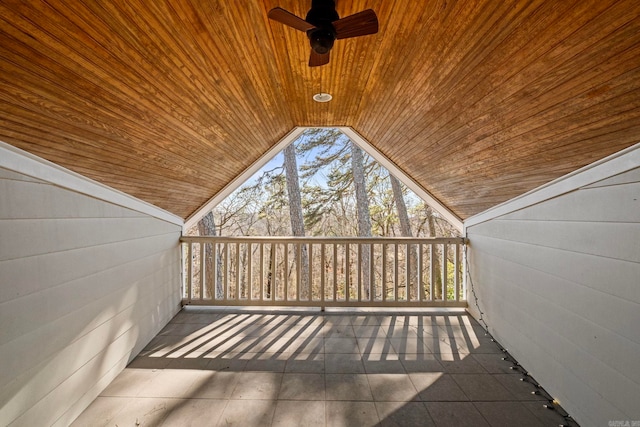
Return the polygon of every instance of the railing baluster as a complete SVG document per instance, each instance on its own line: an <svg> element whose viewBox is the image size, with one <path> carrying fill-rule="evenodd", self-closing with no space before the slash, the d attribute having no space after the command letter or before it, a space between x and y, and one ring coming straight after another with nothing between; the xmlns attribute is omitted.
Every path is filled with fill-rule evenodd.
<svg viewBox="0 0 640 427"><path fill-rule="evenodd" d="M294 246L296 249L296 257L297 255L296 264L296 296L295 301L301 301L300 294L301 288L300 284L302 277L302 244L298 243L294 244Z"/></svg>
<svg viewBox="0 0 640 427"><path fill-rule="evenodd" d="M252 249L252 243L248 242L246 246L247 246L247 284L246 284L248 292L247 299L252 300L253 298L253 294L252 271L252 256L253 258Z"/></svg>
<svg viewBox="0 0 640 427"><path fill-rule="evenodd" d="M334 303L338 301L338 244L334 242L333 247L333 301Z"/></svg>
<svg viewBox="0 0 640 427"><path fill-rule="evenodd" d="M410 244L407 243L405 247L406 248L405 257L405 298L408 303L411 298L411 288L410 259Z"/></svg>
<svg viewBox="0 0 640 427"><path fill-rule="evenodd" d="M361 300L362 275L362 244L358 244L358 255L356 261L357 273L356 277L357 289L357 301L360 302Z"/></svg>
<svg viewBox="0 0 640 427"><path fill-rule="evenodd" d="M229 243L225 243L224 246L223 272L223 284L225 284L224 289L226 289L224 296L224 299L228 301L232 299L230 294L231 284L229 278L229 265L228 267L229 259Z"/></svg>
<svg viewBox="0 0 640 427"><path fill-rule="evenodd" d="M205 263L204 243L200 242L199 246L200 254L199 260L200 262L200 267L199 272L200 270L199 279L199 286L200 290L199 295L199 299L202 300L204 299L204 279L205 269L206 261Z"/></svg>
<svg viewBox="0 0 640 427"><path fill-rule="evenodd" d="M395 244L394 247L394 301L398 302L399 292L399 271L398 248L398 244Z"/></svg>
<svg viewBox="0 0 640 427"><path fill-rule="evenodd" d="M387 265L387 244L383 242L382 247L382 301L385 302L387 301L387 273L386 269Z"/></svg>
<svg viewBox="0 0 640 427"><path fill-rule="evenodd" d="M455 274L454 275L455 297L455 301L459 301L460 291L459 268L460 246L456 242L455 246L454 261L454 270Z"/></svg>
<svg viewBox="0 0 640 427"><path fill-rule="evenodd" d="M374 244L369 244L370 249L369 250L369 266L370 270L369 279L369 283L367 284L368 294L368 301L373 301L375 293L375 277L374 254Z"/></svg>
<svg viewBox="0 0 640 427"><path fill-rule="evenodd" d="M277 298L276 279L277 275L276 270L276 251L277 247L275 243L272 243L271 246L270 256L271 260L270 262L269 277L269 285L268 283L269 289L268 296L271 301L275 301Z"/></svg>
<svg viewBox="0 0 640 427"><path fill-rule="evenodd" d="M429 243L430 259L430 268L429 299L431 301L435 301L435 296L434 294L435 288L436 272L435 274L436 258L437 250L434 243Z"/></svg>
<svg viewBox="0 0 640 427"><path fill-rule="evenodd" d="M285 302L289 300L288 295L288 282L289 265L288 254L289 246L288 242L284 242L284 253L283 257L284 261L283 269L284 268L283 280L284 296L284 300Z"/></svg>
<svg viewBox="0 0 640 427"><path fill-rule="evenodd" d="M321 245L321 258L320 281L320 286L321 290L320 301L324 304L326 298L325 277L325 262L326 264L325 255L325 245L324 241ZM324 311L324 305L320 308Z"/></svg>
<svg viewBox="0 0 640 427"><path fill-rule="evenodd" d="M313 244L309 242L308 247L308 272L307 283L304 285L307 287L308 297L308 301L313 301L313 264L314 266L313 257Z"/></svg>
<svg viewBox="0 0 640 427"><path fill-rule="evenodd" d="M350 265L350 244L346 242L345 247L345 299L348 303L350 299L350 276L351 272Z"/></svg>
<svg viewBox="0 0 640 427"><path fill-rule="evenodd" d="M447 267L447 244L443 242L442 259L442 300L447 301L448 280Z"/></svg>
<svg viewBox="0 0 640 427"><path fill-rule="evenodd" d="M465 282L463 267L462 238L388 238L240 237L194 237L186 236L180 239L184 245L182 251L186 265L182 264L183 303L229 305L263 304L267 305L338 306L443 306L466 307ZM213 256L213 263L208 263L208 255ZM327 288L332 280L333 291ZM269 253L265 250L266 244L271 249ZM453 277L448 277L451 266Z"/></svg>
<svg viewBox="0 0 640 427"><path fill-rule="evenodd" d="M264 302L265 298L264 275L264 243L260 241L259 246L260 261L259 264L259 299L261 303Z"/></svg>

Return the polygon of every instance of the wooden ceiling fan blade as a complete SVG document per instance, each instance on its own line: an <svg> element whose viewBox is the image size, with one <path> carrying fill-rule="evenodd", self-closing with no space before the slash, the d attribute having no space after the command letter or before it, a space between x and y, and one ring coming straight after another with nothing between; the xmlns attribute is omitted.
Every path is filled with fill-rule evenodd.
<svg viewBox="0 0 640 427"><path fill-rule="evenodd" d="M271 19L293 28L304 32L316 28L315 26L311 24L299 17L279 7L271 9L268 13L268 17Z"/></svg>
<svg viewBox="0 0 640 427"><path fill-rule="evenodd" d="M378 33L378 21L376 13L371 8L363 11L346 17L333 22L332 24L336 32L336 39L342 39L356 37Z"/></svg>
<svg viewBox="0 0 640 427"><path fill-rule="evenodd" d="M321 66L326 64L329 63L330 57L330 51L325 54L319 54L312 49L311 48L311 52L309 60L309 66L312 67Z"/></svg>

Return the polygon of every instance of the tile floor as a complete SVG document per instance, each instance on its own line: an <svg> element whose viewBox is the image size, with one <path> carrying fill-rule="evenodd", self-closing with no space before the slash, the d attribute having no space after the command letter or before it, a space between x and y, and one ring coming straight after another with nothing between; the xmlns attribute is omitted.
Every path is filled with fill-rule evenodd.
<svg viewBox="0 0 640 427"><path fill-rule="evenodd" d="M179 313L75 421L74 426L309 426L354 427L377 426L557 426L564 421L556 411L544 408L542 397L531 394L535 386L519 380L523 376L510 369L511 363L503 360L499 347L488 338L476 321L463 312L418 314L289 312L285 313L215 311L189 308Z"/></svg>

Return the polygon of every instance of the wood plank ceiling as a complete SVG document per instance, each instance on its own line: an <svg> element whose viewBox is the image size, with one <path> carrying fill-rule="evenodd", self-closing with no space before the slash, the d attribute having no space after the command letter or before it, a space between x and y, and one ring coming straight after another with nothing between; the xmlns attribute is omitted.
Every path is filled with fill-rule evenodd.
<svg viewBox="0 0 640 427"><path fill-rule="evenodd" d="M463 219L640 141L640 2L600 0L412 0L337 0L340 17L372 7L379 16L380 32L374 36L336 41L330 65L312 69L307 66L309 48L305 35L267 19L267 11L278 5L304 18L311 2L305 0L185 0L41 1L1 1L0 6L0 139L186 218L195 211L296 126L350 126ZM314 103L311 96L322 89L335 97L327 104Z"/></svg>

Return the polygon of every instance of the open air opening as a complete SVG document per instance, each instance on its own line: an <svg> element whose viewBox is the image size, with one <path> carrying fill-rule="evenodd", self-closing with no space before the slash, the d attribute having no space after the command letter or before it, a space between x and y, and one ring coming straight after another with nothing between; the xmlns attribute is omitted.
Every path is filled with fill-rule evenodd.
<svg viewBox="0 0 640 427"><path fill-rule="evenodd" d="M268 160L241 185L218 203L187 230L183 239L183 303L221 306L234 305L377 307L466 306L464 281L463 240L455 226L379 162L380 155L372 155L339 128L307 128Z"/></svg>

